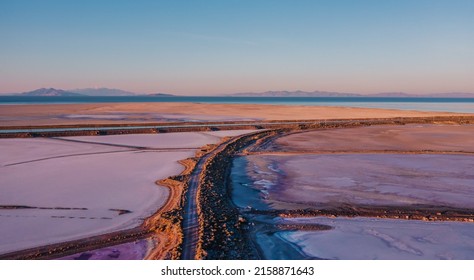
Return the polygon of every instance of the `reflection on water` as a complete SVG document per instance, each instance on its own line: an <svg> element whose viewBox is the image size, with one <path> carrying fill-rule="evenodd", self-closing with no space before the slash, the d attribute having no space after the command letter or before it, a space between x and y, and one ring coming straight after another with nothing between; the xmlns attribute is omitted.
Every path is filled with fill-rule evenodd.
<svg viewBox="0 0 474 280"><path fill-rule="evenodd" d="M259 209L266 210L271 209L271 204L266 200L270 199L270 191L277 183L279 174L267 168L266 161L254 160L250 163L247 157L237 157L233 162L231 174L232 186L232 199L235 205L241 208L250 209Z"/></svg>

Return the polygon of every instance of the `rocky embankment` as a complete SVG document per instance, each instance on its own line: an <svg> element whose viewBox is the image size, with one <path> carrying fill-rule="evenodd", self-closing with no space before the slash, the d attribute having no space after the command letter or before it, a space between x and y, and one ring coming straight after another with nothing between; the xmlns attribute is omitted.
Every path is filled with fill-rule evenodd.
<svg viewBox="0 0 474 280"><path fill-rule="evenodd" d="M199 220L201 232L198 248L198 258L209 259L257 259L258 255L256 251L252 246L247 234L248 224L245 218L240 214L238 209L232 204L227 184L229 179L230 166L234 155L249 145L261 139L278 133L278 131L267 131L241 137L227 145L225 149L218 153L208 161L202 174L200 185L200 191L198 195L200 210Z"/></svg>

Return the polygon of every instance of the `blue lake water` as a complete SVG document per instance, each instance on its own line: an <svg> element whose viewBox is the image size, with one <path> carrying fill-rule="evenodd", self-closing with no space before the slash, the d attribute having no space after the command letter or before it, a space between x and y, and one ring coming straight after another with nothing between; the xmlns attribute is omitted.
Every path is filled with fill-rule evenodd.
<svg viewBox="0 0 474 280"><path fill-rule="evenodd" d="M232 97L198 96L175 96L171 97L149 96L119 96L97 97L86 96L76 97L45 97L23 96L0 96L0 105L29 104L76 104L99 103L116 103L139 102L185 102L215 104L262 104L285 105L329 106L357 107L368 108L379 108L409 110L449 112L468 113L474 113L474 98L439 98L417 97L410 98L386 97Z"/></svg>

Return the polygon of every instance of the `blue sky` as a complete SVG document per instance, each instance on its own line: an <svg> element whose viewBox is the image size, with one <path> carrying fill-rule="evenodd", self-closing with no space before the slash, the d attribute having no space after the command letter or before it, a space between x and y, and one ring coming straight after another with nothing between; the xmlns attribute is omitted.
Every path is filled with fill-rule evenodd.
<svg viewBox="0 0 474 280"><path fill-rule="evenodd" d="M474 0L362 0L358 1L338 0L273 0L129 1L47 0L37 1L15 0L0 0L0 92L20 92L42 87L53 87L67 89L90 87L109 87L147 93L162 92L191 95L274 90L318 90L368 93L401 91L413 93L448 92L474 92Z"/></svg>

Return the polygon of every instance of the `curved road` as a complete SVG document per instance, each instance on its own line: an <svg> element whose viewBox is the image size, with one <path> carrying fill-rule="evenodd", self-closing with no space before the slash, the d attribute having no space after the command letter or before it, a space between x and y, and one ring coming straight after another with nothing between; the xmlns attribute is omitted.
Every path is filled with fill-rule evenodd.
<svg viewBox="0 0 474 280"><path fill-rule="evenodd" d="M200 176L204 169L206 162L213 156L221 151L231 142L242 136L238 136L222 143L216 148L204 156L200 158L194 170L191 175L188 186L188 190L186 196L186 201L184 206L183 221L183 243L182 247L183 249L181 258L184 260L193 260L196 258L198 239L199 241L199 222L197 194L200 182Z"/></svg>

